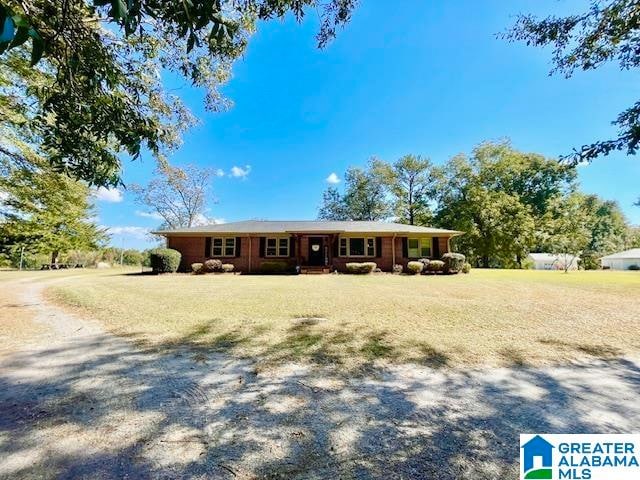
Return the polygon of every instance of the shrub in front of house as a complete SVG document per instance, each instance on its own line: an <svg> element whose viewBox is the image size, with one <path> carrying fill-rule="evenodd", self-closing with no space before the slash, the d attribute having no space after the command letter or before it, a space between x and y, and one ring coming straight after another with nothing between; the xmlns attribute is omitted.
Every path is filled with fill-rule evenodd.
<svg viewBox="0 0 640 480"><path fill-rule="evenodd" d="M204 262L203 269L204 273L222 272L222 261L217 259L209 259Z"/></svg>
<svg viewBox="0 0 640 480"><path fill-rule="evenodd" d="M427 272L432 274L444 272L445 265L444 261L438 260L431 260L427 266Z"/></svg>
<svg viewBox="0 0 640 480"><path fill-rule="evenodd" d="M455 274L459 273L462 269L466 261L466 257L462 254L458 253L447 253L442 256L442 260L444 263L444 273L451 274Z"/></svg>
<svg viewBox="0 0 640 480"><path fill-rule="evenodd" d="M423 271L424 265L422 262L418 261L412 261L408 262L407 267L408 273L416 275L416 274L420 274Z"/></svg>
<svg viewBox="0 0 640 480"><path fill-rule="evenodd" d="M403 272L403 266L400 264L394 264L392 272L395 274L402 274Z"/></svg>
<svg viewBox="0 0 640 480"><path fill-rule="evenodd" d="M471 264L467 262L465 262L461 270L462 273L466 274L470 273L471 269Z"/></svg>
<svg viewBox="0 0 640 480"><path fill-rule="evenodd" d="M265 274L286 274L293 273L295 269L289 262L283 261L278 261L274 260L272 261L264 261L260 266L260 273Z"/></svg>
<svg viewBox="0 0 640 480"><path fill-rule="evenodd" d="M221 269L224 273L229 273L233 272L235 267L234 266L233 264L222 264Z"/></svg>
<svg viewBox="0 0 640 480"><path fill-rule="evenodd" d="M640 265L635 264L631 264L628 269L632 271L640 271Z"/></svg>
<svg viewBox="0 0 640 480"><path fill-rule="evenodd" d="M154 273L175 273L180 265L181 255L178 251L166 248L159 248L151 251L149 255L150 265Z"/></svg>
<svg viewBox="0 0 640 480"><path fill-rule="evenodd" d="M373 272L377 268L377 264L373 262L365 262L361 263L351 262L346 264L346 269L348 273L353 274L368 274Z"/></svg>
<svg viewBox="0 0 640 480"><path fill-rule="evenodd" d="M204 273L203 270L203 263L192 263L191 265L191 269L194 274L199 274Z"/></svg>
<svg viewBox="0 0 640 480"><path fill-rule="evenodd" d="M428 266L431 261L430 259L426 258L422 258L418 260L417 261L423 264L423 267L421 273L424 274L428 273Z"/></svg>

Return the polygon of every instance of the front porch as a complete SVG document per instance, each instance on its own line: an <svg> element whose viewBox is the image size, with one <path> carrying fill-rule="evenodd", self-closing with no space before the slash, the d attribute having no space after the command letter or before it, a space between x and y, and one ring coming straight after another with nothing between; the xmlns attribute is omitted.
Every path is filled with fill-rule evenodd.
<svg viewBox="0 0 640 480"><path fill-rule="evenodd" d="M311 234L297 233L292 235L295 243L296 263L300 269L300 273L330 273L337 247L338 235L333 233L321 234Z"/></svg>

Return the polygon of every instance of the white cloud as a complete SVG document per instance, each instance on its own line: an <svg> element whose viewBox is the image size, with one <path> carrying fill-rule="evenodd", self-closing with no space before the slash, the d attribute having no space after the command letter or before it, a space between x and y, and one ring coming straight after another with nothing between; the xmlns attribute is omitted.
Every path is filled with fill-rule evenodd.
<svg viewBox="0 0 640 480"><path fill-rule="evenodd" d="M100 187L95 190L93 194L97 200L112 203L120 203L123 199L123 194L119 189L115 188L110 188Z"/></svg>
<svg viewBox="0 0 640 480"><path fill-rule="evenodd" d="M223 177L225 174L224 170L222 169L219 169L215 170L215 175L219 177Z"/></svg>
<svg viewBox="0 0 640 480"><path fill-rule="evenodd" d="M222 224L227 223L225 218L214 218L212 220L214 224Z"/></svg>
<svg viewBox="0 0 640 480"><path fill-rule="evenodd" d="M251 166L247 164L244 168L236 166L232 167L230 172L231 176L239 178L246 178L249 174L251 170Z"/></svg>
<svg viewBox="0 0 640 480"><path fill-rule="evenodd" d="M106 226L102 228L107 228L109 234L125 236L132 237L138 239L146 239L150 231L149 229L143 227L133 226Z"/></svg>
<svg viewBox="0 0 640 480"><path fill-rule="evenodd" d="M337 184L341 181L340 179L335 172L333 172L325 179L327 183L332 184Z"/></svg>
<svg viewBox="0 0 640 480"><path fill-rule="evenodd" d="M157 220L163 220L163 218L159 213L155 212L146 212L138 210L136 210L134 215L145 218L149 218Z"/></svg>

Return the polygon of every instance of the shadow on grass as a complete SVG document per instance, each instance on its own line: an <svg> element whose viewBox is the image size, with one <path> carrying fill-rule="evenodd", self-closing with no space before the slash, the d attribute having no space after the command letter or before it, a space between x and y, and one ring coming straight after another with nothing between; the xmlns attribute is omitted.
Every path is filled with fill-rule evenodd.
<svg viewBox="0 0 640 480"><path fill-rule="evenodd" d="M623 352L621 349L605 344L598 345L590 344L583 344L550 338L542 338L537 341L546 346L550 346L556 348L561 351L575 352L602 359L610 359L622 356Z"/></svg>
<svg viewBox="0 0 640 480"><path fill-rule="evenodd" d="M175 352L160 355L110 335L86 335L35 350L17 352L0 360L0 437L12 440L0 442L0 476L8 478L276 478L299 479L346 478L378 479L401 478L477 479L516 478L518 470L518 435L523 432L575 433L628 432L640 430L640 365L622 360L554 369L519 368L495 374L490 370L469 370L393 367L355 378L341 376L326 368L305 369L285 365L278 371L255 374L253 361L203 349L201 359ZM331 353L331 344L342 348L353 339L348 333L325 337L307 328L291 328L281 342L282 350L311 356ZM374 358L389 354L384 335L371 335L365 347ZM246 340L245 334L213 335L211 343L228 350ZM423 345L424 360L446 365L447 357L430 345ZM208 337L213 330L200 326L187 336L192 341ZM56 365L37 376L44 365Z"/></svg>

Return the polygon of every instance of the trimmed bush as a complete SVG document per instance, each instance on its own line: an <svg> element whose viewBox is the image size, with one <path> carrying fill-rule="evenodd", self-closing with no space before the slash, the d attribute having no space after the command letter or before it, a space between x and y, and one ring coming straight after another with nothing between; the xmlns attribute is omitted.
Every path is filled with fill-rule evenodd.
<svg viewBox="0 0 640 480"><path fill-rule="evenodd" d="M466 258L463 254L457 253L447 253L442 256L442 260L444 263L444 273L451 274L456 274L461 271L466 260Z"/></svg>
<svg viewBox="0 0 640 480"><path fill-rule="evenodd" d="M377 264L373 262L367 262L361 263L351 262L346 264L346 269L348 273L355 274L368 274L373 272L377 268Z"/></svg>
<svg viewBox="0 0 640 480"><path fill-rule="evenodd" d="M203 270L203 264L201 263L192 263L191 265L191 269L194 274L199 274L204 273Z"/></svg>
<svg viewBox="0 0 640 480"><path fill-rule="evenodd" d="M628 269L632 271L640 271L640 265L635 264L631 264Z"/></svg>
<svg viewBox="0 0 640 480"><path fill-rule="evenodd" d="M203 269L204 273L222 272L222 261L217 259L209 259L204 262Z"/></svg>
<svg viewBox="0 0 640 480"><path fill-rule="evenodd" d="M222 266L221 268L224 273L229 273L233 272L235 267L234 266L233 264L222 264Z"/></svg>
<svg viewBox="0 0 640 480"><path fill-rule="evenodd" d="M419 261L412 261L408 262L407 267L408 272L415 275L421 273L424 267L423 263Z"/></svg>
<svg viewBox="0 0 640 480"><path fill-rule="evenodd" d="M393 270L392 270L394 274L402 274L403 270L403 266L400 264L396 264L393 266Z"/></svg>
<svg viewBox="0 0 640 480"><path fill-rule="evenodd" d="M461 270L462 273L466 274L470 273L471 269L471 264L467 262L465 262Z"/></svg>
<svg viewBox="0 0 640 480"><path fill-rule="evenodd" d="M430 273L436 273L443 272L445 267L445 265L444 261L438 260L433 260L431 261L430 261L427 267L427 271Z"/></svg>
<svg viewBox="0 0 640 480"><path fill-rule="evenodd" d="M150 259L150 265L154 273L175 273L180 265L181 255L178 251L172 249L162 248L151 250L149 257Z"/></svg>
<svg viewBox="0 0 640 480"><path fill-rule="evenodd" d="M428 271L428 266L431 261L430 259L426 258L422 258L418 260L417 261L423 264L423 267L421 272L422 274L426 274Z"/></svg>
<svg viewBox="0 0 640 480"><path fill-rule="evenodd" d="M289 262L283 261L272 261L263 261L260 267L260 272L263 274L286 274L294 272L294 267Z"/></svg>

